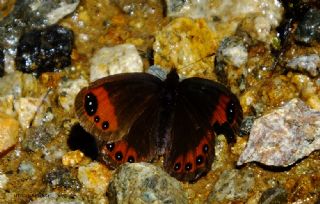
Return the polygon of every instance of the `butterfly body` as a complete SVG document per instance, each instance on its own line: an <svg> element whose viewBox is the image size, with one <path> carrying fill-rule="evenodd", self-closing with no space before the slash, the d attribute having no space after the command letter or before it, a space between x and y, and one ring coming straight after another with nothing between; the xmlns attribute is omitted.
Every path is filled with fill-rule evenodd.
<svg viewBox="0 0 320 204"><path fill-rule="evenodd" d="M130 73L111 76L98 80L88 87L81 90L76 99L75 107L80 123L84 129L95 136L98 142L102 160L109 166L114 168L125 162L151 161L161 155L164 155L164 167L167 172L178 179L188 181L195 180L210 170L214 157L214 136L221 133L226 135L228 141L233 142L242 118L242 111L238 99L227 88L220 84L209 80L194 77L180 81L177 72L173 69L164 81L152 75L145 73Z"/></svg>

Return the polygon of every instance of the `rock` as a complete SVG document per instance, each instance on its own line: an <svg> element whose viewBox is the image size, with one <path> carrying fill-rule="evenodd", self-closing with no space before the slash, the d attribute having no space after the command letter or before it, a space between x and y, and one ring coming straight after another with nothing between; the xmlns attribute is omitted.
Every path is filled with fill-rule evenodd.
<svg viewBox="0 0 320 204"><path fill-rule="evenodd" d="M71 64L71 54L73 46L73 32L70 30L61 26L55 25L42 29L35 29L23 34L19 40L17 48L17 54L15 59L15 63L18 70L27 73L33 73L40 74L43 72L50 72L62 69L67 66Z"/></svg>
<svg viewBox="0 0 320 204"><path fill-rule="evenodd" d="M308 73L310 76L315 77L319 75L320 71L320 58L318 54L310 54L312 55L299 56L292 59L288 62L286 66L291 69L300 71ZM319 27L320 29L320 25L319 23ZM319 17L320 19L320 16Z"/></svg>
<svg viewBox="0 0 320 204"><path fill-rule="evenodd" d="M188 1L174 0L166 0L167 15L170 16L181 17L202 18L206 19L212 29L222 36L232 36L241 22L248 18L252 18L251 30L254 34L254 39L260 40L269 44L272 43L272 39L276 36L275 28L279 25L282 19L283 7L279 1L267 0L256 1L252 0L235 1L229 0L218 0L200 1L192 0Z"/></svg>
<svg viewBox="0 0 320 204"><path fill-rule="evenodd" d="M307 156L314 151L320 149L320 112L310 109L304 102L296 98L290 101L282 107L279 108L270 113L263 116L255 120L251 130L249 140L245 149L240 156L237 165L241 165L248 162L255 161L272 166L287 166L293 164L300 159Z"/></svg>
<svg viewBox="0 0 320 204"><path fill-rule="evenodd" d="M111 174L107 167L97 162L93 162L89 164L88 165L79 167L78 172L78 178L84 187L92 191L97 195L101 195L106 193L108 184L110 180Z"/></svg>
<svg viewBox="0 0 320 204"><path fill-rule="evenodd" d="M197 1L171 0L166 0L166 6L167 16L174 17L182 16L194 18L204 18L209 12L208 7L209 5L207 1Z"/></svg>
<svg viewBox="0 0 320 204"><path fill-rule="evenodd" d="M16 111L18 114L18 119L20 124L23 129L25 129L29 128L31 124L35 117L39 107L41 106L42 100L41 98L34 98L28 97L24 97L19 99L14 102L14 107Z"/></svg>
<svg viewBox="0 0 320 204"><path fill-rule="evenodd" d="M26 130L26 135L24 139L22 141L22 145L24 148L25 149L33 151L44 149L47 144L56 136L59 130L58 130L54 124L47 124L42 126L36 127L32 127Z"/></svg>
<svg viewBox="0 0 320 204"><path fill-rule="evenodd" d="M5 69L4 67L5 63L4 65L5 60L4 62L4 55L3 50L0 46L0 76L1 78L4 74Z"/></svg>
<svg viewBox="0 0 320 204"><path fill-rule="evenodd" d="M261 198L260 196L259 204L287 204L288 202L288 195L285 189L284 189L280 187L274 187L276 188L272 188L268 189L262 193Z"/></svg>
<svg viewBox="0 0 320 204"><path fill-rule="evenodd" d="M240 136L249 135L254 121L255 119L256 118L252 116L248 116L244 118L241 124L240 129Z"/></svg>
<svg viewBox="0 0 320 204"><path fill-rule="evenodd" d="M131 72L143 72L143 65L142 60L137 50L134 45L130 44L124 44L111 47L106 47L102 48L95 53L91 60L90 71L90 80L91 82L103 77L120 73Z"/></svg>
<svg viewBox="0 0 320 204"><path fill-rule="evenodd" d="M188 203L187 197L181 186L179 182L165 172L160 168L147 163L127 163L119 167L112 180L108 188L108 197L110 203L180 203L178 204Z"/></svg>
<svg viewBox="0 0 320 204"><path fill-rule="evenodd" d="M8 183L9 179L5 174L0 173L0 189L1 189L5 188L7 183Z"/></svg>
<svg viewBox="0 0 320 204"><path fill-rule="evenodd" d="M19 166L18 169L20 174L21 173L25 173L29 175L29 176L33 176L34 175L36 171L32 162L26 161L22 161Z"/></svg>
<svg viewBox="0 0 320 204"><path fill-rule="evenodd" d="M44 88L39 82L36 77L33 76L29 74L24 74L18 71L9 74L7 74L1 78L0 83L0 96L6 97L4 96L12 95L15 99L19 99L23 96L40 96L43 92L47 91L47 88Z"/></svg>
<svg viewBox="0 0 320 204"><path fill-rule="evenodd" d="M86 80L81 77L79 79L71 80L62 80L59 84L58 90L59 98L59 103L66 111L70 111L74 106L75 97L82 88L88 86L88 84L87 80Z"/></svg>
<svg viewBox="0 0 320 204"><path fill-rule="evenodd" d="M43 197L36 198L32 201L27 204L84 204L87 203L78 198L71 198L66 195L67 196L59 196L58 194L54 193L50 193L42 196ZM73 195L72 197L74 197Z"/></svg>
<svg viewBox="0 0 320 204"><path fill-rule="evenodd" d="M215 72L218 77L219 81L226 83L231 80L228 79L235 76L239 77L239 68L246 63L248 58L248 54L247 49L244 43L240 38L236 37L227 37L221 42L216 55L215 60ZM237 80L232 79L236 82ZM244 72L243 69L242 72Z"/></svg>
<svg viewBox="0 0 320 204"><path fill-rule="evenodd" d="M14 108L14 96L12 95L7 95L3 96L0 96L0 112L10 116L13 116L13 118L16 114Z"/></svg>
<svg viewBox="0 0 320 204"><path fill-rule="evenodd" d="M197 75L209 77L212 72L213 57L212 54L216 52L218 43L216 35L211 31L206 22L202 19L194 20L187 18L178 18L173 20L156 35L156 39L153 45L154 53L154 64L155 64L161 67L170 68L176 68L179 73L189 77Z"/></svg>
<svg viewBox="0 0 320 204"><path fill-rule="evenodd" d="M79 164L85 159L84 155L81 151L77 150L73 151L72 151L65 153L67 154L64 154L62 158L62 162L64 166L75 166Z"/></svg>
<svg viewBox="0 0 320 204"><path fill-rule="evenodd" d="M45 175L44 180L47 184L53 188L61 187L65 188L69 188L77 191L81 189L81 185L77 178L73 177L71 173L66 169L62 168L58 168L60 169L55 169L51 171Z"/></svg>
<svg viewBox="0 0 320 204"><path fill-rule="evenodd" d="M213 191L210 194L207 201L208 203L212 203L218 201L225 201L223 202L239 200L246 201L247 199L248 193L252 190L254 183L254 173L248 170L240 170L232 169L230 170L225 170L219 177L218 181L215 183Z"/></svg>
<svg viewBox="0 0 320 204"><path fill-rule="evenodd" d="M313 43L311 42L315 40L319 42L320 40L320 10L315 8L312 8L306 12L303 18L298 25L297 28L295 32L295 37L296 41L307 44Z"/></svg>
<svg viewBox="0 0 320 204"><path fill-rule="evenodd" d="M11 117L2 113L0 113L0 154L5 152L6 151L11 148L18 143L19 125L18 121Z"/></svg>
<svg viewBox="0 0 320 204"><path fill-rule="evenodd" d="M48 1L26 0L22 1L16 1L13 11L0 22L0 47L3 47L6 59L15 59L17 45L20 38L23 34L30 31L34 29L42 29L50 25L57 23L60 19L69 14L73 12L79 4L80 0L70 0ZM6 64L13 64L10 62L6 62Z"/></svg>

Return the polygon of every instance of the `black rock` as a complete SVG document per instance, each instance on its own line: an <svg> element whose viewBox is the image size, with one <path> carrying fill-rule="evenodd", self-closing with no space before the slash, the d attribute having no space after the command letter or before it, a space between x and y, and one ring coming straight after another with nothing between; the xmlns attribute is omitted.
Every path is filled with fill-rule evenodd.
<svg viewBox="0 0 320 204"><path fill-rule="evenodd" d="M298 25L297 29L295 33L295 37L296 41L301 42L299 43L309 44L313 41L315 40L319 42L320 40L320 10L313 8L306 12L306 13L301 21Z"/></svg>
<svg viewBox="0 0 320 204"><path fill-rule="evenodd" d="M274 187L276 188L272 188L265 190L260 198L259 203L260 204L285 204L288 202L287 199L287 193L285 189L278 187Z"/></svg>
<svg viewBox="0 0 320 204"><path fill-rule="evenodd" d="M46 182L50 186L54 188L61 187L66 188L70 188L75 190L79 190L81 187L81 185L77 178L74 177L68 170L64 168L59 168L61 169L55 169L47 174L46 174L44 178L44 182Z"/></svg>
<svg viewBox="0 0 320 204"><path fill-rule="evenodd" d="M4 49L0 48L0 76L1 78L4 74L4 55L3 50Z"/></svg>
<svg viewBox="0 0 320 204"><path fill-rule="evenodd" d="M248 116L244 118L241 124L240 129L240 136L249 135L254 121L255 119L256 118L252 116Z"/></svg>
<svg viewBox="0 0 320 204"><path fill-rule="evenodd" d="M15 60L16 67L23 72L28 73L34 73L39 74L45 72L50 72L59 70L71 64L71 54L73 46L73 31L58 25L54 25L40 30L33 30L24 34L20 39L18 44L17 53Z"/></svg>

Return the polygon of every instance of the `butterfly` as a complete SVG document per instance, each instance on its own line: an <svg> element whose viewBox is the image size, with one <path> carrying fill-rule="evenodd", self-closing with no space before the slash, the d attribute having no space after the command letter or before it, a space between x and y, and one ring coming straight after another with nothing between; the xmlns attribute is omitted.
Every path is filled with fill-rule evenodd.
<svg viewBox="0 0 320 204"><path fill-rule="evenodd" d="M96 138L98 145L101 160L109 167L114 168L126 162L152 161L160 156L164 157L163 167L170 175L182 181L195 181L210 170L214 157L214 139L216 134L224 134L230 144L235 142L235 136L239 129L239 125L242 119L242 109L236 96L222 84L206 79L195 77L180 80L176 70L172 69L163 80L153 75L146 73L125 73L109 76L99 79L81 90L75 98L75 110L81 126Z"/></svg>

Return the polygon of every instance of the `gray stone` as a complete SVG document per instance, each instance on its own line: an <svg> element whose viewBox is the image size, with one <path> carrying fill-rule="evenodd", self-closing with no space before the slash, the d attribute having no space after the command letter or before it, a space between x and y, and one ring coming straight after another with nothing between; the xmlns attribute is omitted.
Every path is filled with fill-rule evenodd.
<svg viewBox="0 0 320 204"><path fill-rule="evenodd" d="M298 26L295 33L295 39L299 42L309 44L313 41L315 40L319 41L320 39L320 10L318 9L313 8L308 11L307 11L305 15L298 25Z"/></svg>
<svg viewBox="0 0 320 204"><path fill-rule="evenodd" d="M55 126L56 125L50 124L45 124L45 125L37 127L32 127L26 130L26 135L22 142L22 146L26 149L28 150L35 151L42 149L57 135L58 131Z"/></svg>
<svg viewBox="0 0 320 204"><path fill-rule="evenodd" d="M187 197L181 186L179 182L165 172L160 168L152 165L148 163L127 163L119 167L112 180L108 188L108 196L110 203L180 203L178 204L188 203Z"/></svg>
<svg viewBox="0 0 320 204"><path fill-rule="evenodd" d="M309 108L304 102L297 98L290 101L282 107L279 108L270 113L263 116L255 120L249 136L249 140L245 149L240 156L237 165L241 165L248 162L255 161L272 166L287 166L293 164L300 159L307 156L312 152L320 149L320 112Z"/></svg>
<svg viewBox="0 0 320 204"><path fill-rule="evenodd" d="M213 190L209 196L207 201L208 203L212 203L215 201L222 202L220 201L225 201L230 200L228 201L239 200L247 200L248 192L252 190L254 182L254 177L253 173L249 170L240 170L232 169L230 170L226 170L220 175L218 180L215 184Z"/></svg>
<svg viewBox="0 0 320 204"><path fill-rule="evenodd" d="M294 70L298 70L310 74L310 76L315 77L319 75L320 71L320 58L318 54L310 54L312 55L299 56L292 59L287 63L287 67Z"/></svg>
<svg viewBox="0 0 320 204"><path fill-rule="evenodd" d="M55 169L45 175L44 181L52 187L55 188L59 187L70 188L74 190L78 190L81 188L81 184L78 179L71 174L68 170L64 168L59 168L61 169Z"/></svg>
<svg viewBox="0 0 320 204"><path fill-rule="evenodd" d="M261 198L260 196L259 204L286 204L288 201L287 195L288 197L288 195L285 189L278 187L274 187L276 188L272 188L268 189L262 193Z"/></svg>

